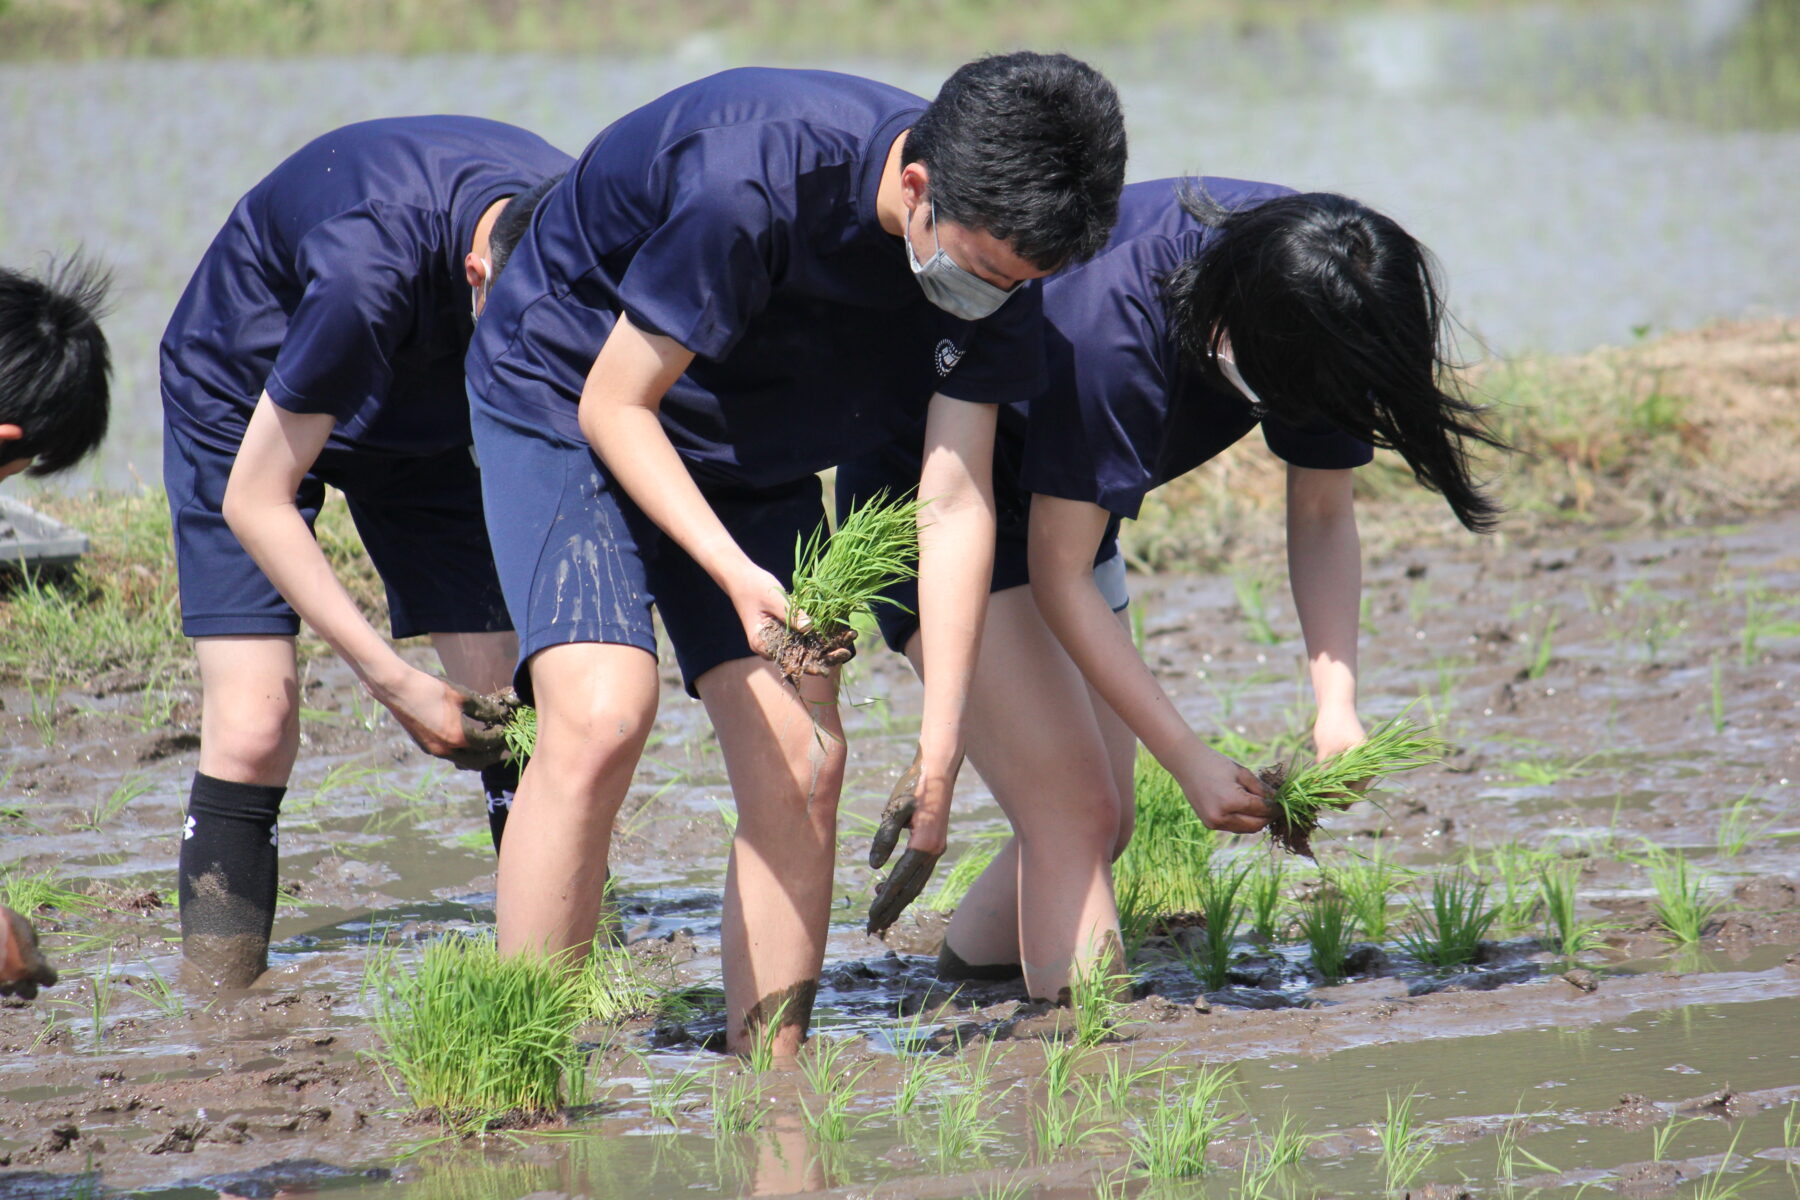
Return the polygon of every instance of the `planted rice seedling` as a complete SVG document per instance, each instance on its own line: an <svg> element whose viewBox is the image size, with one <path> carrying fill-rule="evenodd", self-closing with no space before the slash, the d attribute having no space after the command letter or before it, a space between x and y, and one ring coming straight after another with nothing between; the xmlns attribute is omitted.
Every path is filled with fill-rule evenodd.
<svg viewBox="0 0 1800 1200"><path fill-rule="evenodd" d="M1708 710L1715 735L1722 734L1726 725L1721 663L1716 655L1711 664L1709 706Z"/></svg>
<svg viewBox="0 0 1800 1200"><path fill-rule="evenodd" d="M1554 636L1558 621L1558 614L1553 610L1533 640L1532 657L1526 668L1527 677L1532 680L1540 679L1546 674L1554 654Z"/></svg>
<svg viewBox="0 0 1800 1200"><path fill-rule="evenodd" d="M960 1076L957 1087L940 1091L933 1106L937 1116L928 1150L940 1165L956 1163L979 1154L993 1141L997 1124L991 1113L998 1107L999 1096L989 1094L992 1081L992 1041L985 1041L980 1053L960 1062L953 1073Z"/></svg>
<svg viewBox="0 0 1800 1200"><path fill-rule="evenodd" d="M753 1133L760 1129L767 1115L767 1108L758 1079L751 1075L737 1073L726 1068L721 1068L714 1071L712 1082L713 1123L716 1135L725 1136ZM730 1075L730 1081L721 1088L720 1078Z"/></svg>
<svg viewBox="0 0 1800 1200"><path fill-rule="evenodd" d="M1269 620L1266 596L1267 581L1260 575L1245 572L1233 574L1232 583L1240 610L1249 628L1248 638L1257 645L1270 646L1279 644L1283 639L1274 629Z"/></svg>
<svg viewBox="0 0 1800 1200"><path fill-rule="evenodd" d="M1526 786L1548 787L1588 773L1587 765L1595 756L1590 754L1580 759L1569 760L1547 757L1519 760L1506 764L1504 769L1515 783Z"/></svg>
<svg viewBox="0 0 1800 1200"><path fill-rule="evenodd" d="M1651 860L1650 877L1658 897L1652 906L1655 917L1664 930L1666 940L1679 944L1699 942L1710 920L1723 908L1722 902L1708 892L1705 879L1699 872L1692 869L1684 855L1659 852Z"/></svg>
<svg viewBox="0 0 1800 1200"><path fill-rule="evenodd" d="M1539 889L1534 887L1540 867L1550 860L1550 856L1516 843L1504 843L1490 849L1485 856L1471 847L1464 863L1472 875L1499 879L1500 897L1495 907L1495 928L1510 932L1526 929L1535 922L1540 895Z"/></svg>
<svg viewBox="0 0 1800 1200"><path fill-rule="evenodd" d="M92 911L103 906L93 897L74 890L56 879L52 871L26 872L15 865L0 870L0 904L26 916L31 916L45 909L52 909L71 914Z"/></svg>
<svg viewBox="0 0 1800 1200"><path fill-rule="evenodd" d="M1003 846L1009 834L1003 832L983 835L965 840L963 844L965 848L950 869L942 875L939 885L916 903L925 910L940 912L952 912L963 900L974 883L993 861Z"/></svg>
<svg viewBox="0 0 1800 1200"><path fill-rule="evenodd" d="M75 824L74 828L97 832L118 815L133 801L152 791L152 784L142 776L134 775L126 778L111 790L107 796L87 811Z"/></svg>
<svg viewBox="0 0 1800 1200"><path fill-rule="evenodd" d="M1345 962L1351 942L1352 918L1350 907L1341 896L1328 892L1319 895L1300 915L1301 933L1309 948L1312 964L1327 984L1340 982L1345 977Z"/></svg>
<svg viewBox="0 0 1800 1200"><path fill-rule="evenodd" d="M807 674L818 674L849 659L853 617L887 601L882 592L895 581L916 577L918 556L918 525L923 503L916 499L891 500L885 489L851 510L834 533L821 526L802 542L797 540L793 581L789 589L787 623L771 621L763 630L765 648L791 685Z"/></svg>
<svg viewBox="0 0 1800 1200"><path fill-rule="evenodd" d="M848 1111L859 1094L857 1086L874 1065L868 1062L852 1069L842 1059L850 1044L848 1040L816 1037L809 1041L800 1059L801 1071L818 1103L817 1109L802 1101L802 1117L808 1131L820 1142L831 1144L845 1142L855 1128Z"/></svg>
<svg viewBox="0 0 1800 1200"><path fill-rule="evenodd" d="M1745 592L1745 614L1740 630L1740 663L1747 668L1754 663L1760 646L1764 639L1800 637L1800 622L1784 615L1782 602L1774 593L1755 582Z"/></svg>
<svg viewBox="0 0 1800 1200"><path fill-rule="evenodd" d="M1665 1161L1670 1146L1676 1134L1683 1128L1695 1122L1699 1118L1671 1118L1651 1131L1651 1145L1652 1161L1657 1162Z"/></svg>
<svg viewBox="0 0 1800 1200"><path fill-rule="evenodd" d="M641 1058L646 1074L650 1078L649 1107L652 1117L672 1125L678 1124L678 1115L690 1109L695 1102L690 1098L698 1091L702 1080L702 1072L693 1068L683 1068L672 1073L660 1075L654 1073L647 1059Z"/></svg>
<svg viewBox="0 0 1800 1200"><path fill-rule="evenodd" d="M1275 813L1267 829L1276 842L1290 851L1312 857L1311 837L1325 811L1346 809L1360 797L1357 788L1376 785L1391 775L1440 762L1446 747L1443 741L1401 714L1375 727L1365 741L1325 760L1294 766L1278 763L1259 772L1268 799Z"/></svg>
<svg viewBox="0 0 1800 1200"><path fill-rule="evenodd" d="M1401 884L1413 877L1415 873L1395 863L1378 841L1368 854L1330 872L1329 881L1343 897L1363 936L1376 941L1384 940L1390 927L1390 902L1392 894Z"/></svg>
<svg viewBox="0 0 1800 1200"><path fill-rule="evenodd" d="M1200 880L1200 913L1205 919L1198 951L1187 956L1187 965L1208 991L1222 988L1227 981L1231 955L1244 912L1240 891L1255 865L1247 864L1236 870L1225 868L1208 871Z"/></svg>
<svg viewBox="0 0 1800 1200"><path fill-rule="evenodd" d="M1074 1044L1081 1049L1093 1048L1111 1036L1123 993L1128 995L1132 978L1129 974L1109 970L1110 956L1100 955L1089 963L1085 969L1078 967L1072 978L1069 990L1069 1002L1074 1018Z"/></svg>
<svg viewBox="0 0 1800 1200"><path fill-rule="evenodd" d="M1578 864L1544 863L1539 868L1540 901L1544 918L1545 943L1563 958L1572 959L1602 944L1602 927L1597 923L1580 919L1577 914L1579 868Z"/></svg>
<svg viewBox="0 0 1800 1200"><path fill-rule="evenodd" d="M1226 1068L1204 1068L1188 1081L1186 1086L1172 1094L1165 1089L1157 1103L1140 1116L1128 1143L1134 1165L1143 1175L1163 1179L1190 1178L1206 1172L1209 1147L1226 1122L1218 1098L1230 1086L1231 1076Z"/></svg>
<svg viewBox="0 0 1800 1200"><path fill-rule="evenodd" d="M146 1000L165 1018L178 1019L186 1015L186 1004L184 998L152 967L145 963L148 979L133 979L129 985L134 992Z"/></svg>
<svg viewBox="0 0 1800 1200"><path fill-rule="evenodd" d="M1380 1155L1386 1184L1389 1191L1397 1191L1411 1184L1435 1155L1436 1148L1428 1132L1418 1128L1414 1108L1416 1093L1409 1092L1404 1098L1397 1102L1391 1093L1386 1100L1386 1118L1378 1130Z"/></svg>
<svg viewBox="0 0 1800 1200"><path fill-rule="evenodd" d="M1537 1169L1554 1174L1559 1173L1557 1168L1519 1145L1520 1140L1528 1129L1530 1117L1523 1117L1507 1121L1502 1125L1497 1138L1496 1161L1496 1177L1509 1185L1515 1177L1521 1160Z"/></svg>
<svg viewBox="0 0 1800 1200"><path fill-rule="evenodd" d="M1437 876L1432 880L1430 908L1421 907L1415 900L1412 907L1417 927L1399 936L1400 945L1421 962L1438 969L1467 963L1473 959L1480 942L1494 922L1497 911L1486 904L1487 885L1462 871Z"/></svg>
<svg viewBox="0 0 1800 1200"><path fill-rule="evenodd" d="M1761 1167L1735 1180L1726 1180L1725 1173L1729 1170L1736 1155L1738 1143L1743 1131L1741 1127L1735 1130L1716 1167L1701 1177L1693 1193L1693 1200L1736 1200L1746 1187L1767 1173L1768 1167Z"/></svg>
<svg viewBox="0 0 1800 1200"><path fill-rule="evenodd" d="M1245 883L1244 896L1253 933L1266 942L1276 942L1279 933L1280 909L1286 877L1286 863L1282 860L1268 860L1261 863Z"/></svg>
<svg viewBox="0 0 1800 1200"><path fill-rule="evenodd" d="M1725 858L1735 857L1767 833L1773 822L1771 818L1758 819L1759 799L1751 793L1747 793L1731 805L1720 817L1716 842L1718 853Z"/></svg>
<svg viewBox="0 0 1800 1200"><path fill-rule="evenodd" d="M541 1119L586 1096L583 1060L573 1036L584 1015L582 976L558 961L527 955L500 958L492 937L448 937L430 943L417 966L402 970L392 952L372 956L364 986L374 995L373 1020L382 1042L376 1061L399 1078L412 1104L462 1133L478 1132L496 1117L513 1113Z"/></svg>

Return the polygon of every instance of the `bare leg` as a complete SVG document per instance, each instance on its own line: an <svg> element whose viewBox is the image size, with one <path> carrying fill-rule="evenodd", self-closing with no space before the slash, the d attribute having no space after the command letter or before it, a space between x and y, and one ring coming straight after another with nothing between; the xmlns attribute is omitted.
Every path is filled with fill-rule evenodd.
<svg viewBox="0 0 1800 1200"><path fill-rule="evenodd" d="M633 646L576 643L550 647L534 655L529 664L538 710L538 742L518 788L514 820L500 850L498 894L498 936L503 955L531 952L584 957L595 934L604 893L611 832L655 716L659 692L655 657Z"/></svg>
<svg viewBox="0 0 1800 1200"><path fill-rule="evenodd" d="M774 1053L792 1056L804 1041L824 954L836 850L836 817L844 770L845 748L837 707L835 680L806 678L797 693L768 661L746 657L716 666L696 682L719 739L739 814L727 875L722 931L729 1049L746 1053L757 1030L774 1023Z"/></svg>
<svg viewBox="0 0 1800 1200"><path fill-rule="evenodd" d="M299 744L299 691L294 638L282 636L197 637L194 642L203 688L199 772L219 780L269 786L286 786L297 756Z"/></svg>
<svg viewBox="0 0 1800 1200"><path fill-rule="evenodd" d="M509 631L484 633L435 633L431 635L432 644L449 679L479 692L491 693L509 685L512 681L518 649L517 636Z"/></svg>
<svg viewBox="0 0 1800 1200"><path fill-rule="evenodd" d="M1031 995L1058 999L1076 971L1103 961L1117 944L1118 922L1109 867L1119 835L1121 803L1107 741L1081 675L1039 616L1028 587L1019 587L992 596L968 712L970 757L1014 827L1014 841L977 883L978 889L948 931L947 945L971 964L1003 947L1008 926L1016 923L1018 953ZM1009 915L1001 892L1010 874L1018 901Z"/></svg>

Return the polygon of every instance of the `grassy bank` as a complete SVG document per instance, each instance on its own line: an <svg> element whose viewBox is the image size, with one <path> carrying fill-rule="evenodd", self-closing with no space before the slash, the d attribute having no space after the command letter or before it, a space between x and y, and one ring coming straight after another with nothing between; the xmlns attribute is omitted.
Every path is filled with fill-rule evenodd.
<svg viewBox="0 0 1800 1200"><path fill-rule="evenodd" d="M1521 452L1490 463L1510 511L1502 536L1528 540L1567 525L1669 529L1738 519L1800 503L1800 319L1717 325L1571 358L1525 359L1476 371L1471 385L1493 405L1496 424ZM191 672L191 656L180 634L175 571L166 506L159 490L131 494L37 495L30 502L91 536L93 553L74 570L34 580L0 572L0 681L37 687L88 683L114 672L151 682ZM1219 459L1149 497L1140 520L1125 525L1124 546L1135 565L1152 570L1208 569L1249 556L1274 554L1282 543L1284 470L1254 435ZM1394 456L1385 454L1357 476L1365 546L1374 553L1465 539L1441 500L1419 488ZM378 628L385 628L384 597L340 499L331 500L318 525L328 557Z"/></svg>

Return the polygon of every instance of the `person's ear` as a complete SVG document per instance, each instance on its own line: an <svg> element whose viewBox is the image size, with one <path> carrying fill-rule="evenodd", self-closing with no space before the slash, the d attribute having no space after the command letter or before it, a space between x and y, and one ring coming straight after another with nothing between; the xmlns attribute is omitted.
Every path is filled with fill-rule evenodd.
<svg viewBox="0 0 1800 1200"><path fill-rule="evenodd" d="M465 255L464 264L466 281L471 288L480 288L487 280L487 272L485 260L480 256L472 252Z"/></svg>
<svg viewBox="0 0 1800 1200"><path fill-rule="evenodd" d="M22 439L24 435L22 427L17 424L7 423L0 423L0 442L15 441Z"/></svg>
<svg viewBox="0 0 1800 1200"><path fill-rule="evenodd" d="M927 202L929 191L929 169L921 162L915 161L904 165L901 175L902 198L908 207L917 207Z"/></svg>

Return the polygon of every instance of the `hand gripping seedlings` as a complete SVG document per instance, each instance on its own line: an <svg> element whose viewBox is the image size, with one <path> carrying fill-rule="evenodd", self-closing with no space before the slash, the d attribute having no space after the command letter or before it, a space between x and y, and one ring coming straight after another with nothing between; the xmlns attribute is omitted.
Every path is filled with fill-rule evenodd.
<svg viewBox="0 0 1800 1200"><path fill-rule="evenodd" d="M1267 829L1276 842L1288 851L1313 858L1311 838L1326 810L1345 810L1359 798L1362 787L1375 785L1387 776L1437 763L1444 756L1445 742L1401 714L1376 727L1363 742L1325 760L1296 766L1278 763L1258 773L1273 814Z"/></svg>
<svg viewBox="0 0 1800 1200"><path fill-rule="evenodd" d="M804 675L822 675L854 657L852 617L878 603L896 603L881 594L895 582L916 577L918 557L918 519L923 503L915 499L890 500L885 489L850 511L833 534L821 527L796 545L796 568L788 596L787 622L770 621L763 627L764 650L792 686Z"/></svg>

